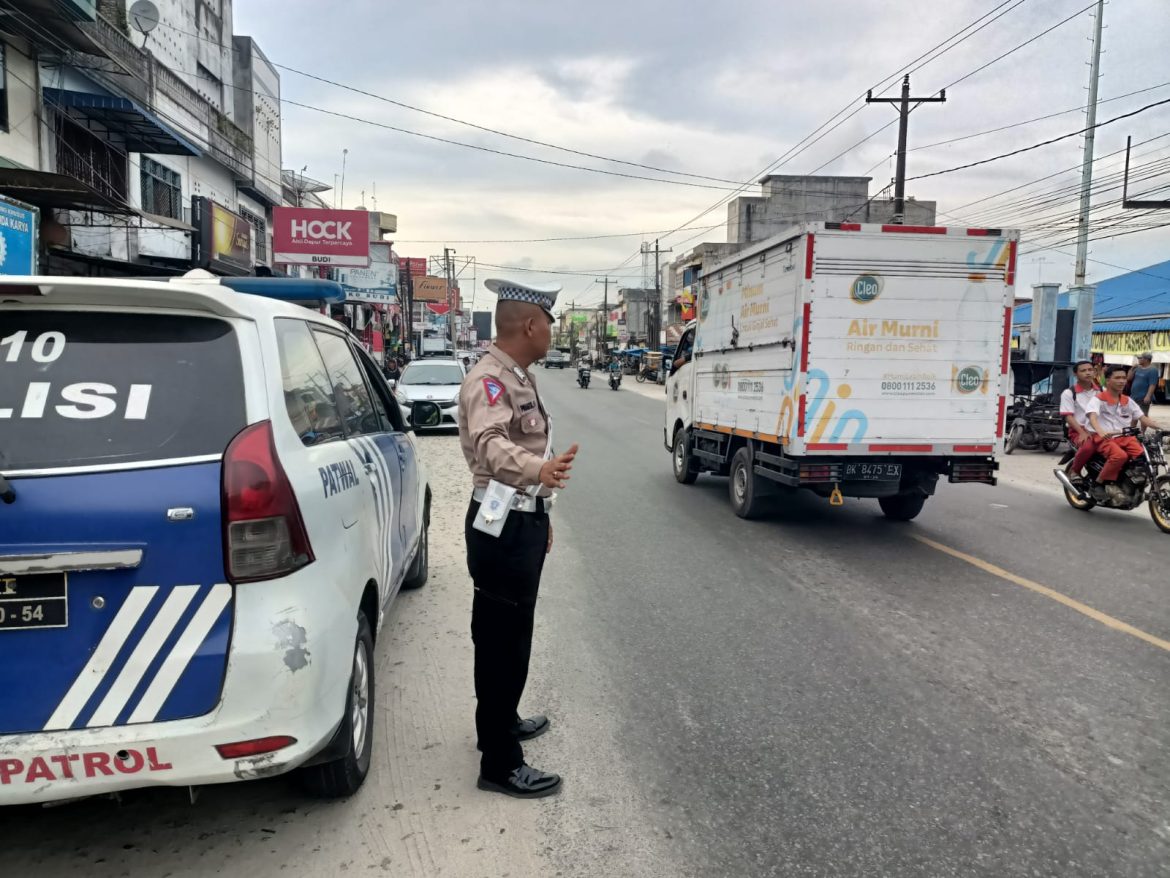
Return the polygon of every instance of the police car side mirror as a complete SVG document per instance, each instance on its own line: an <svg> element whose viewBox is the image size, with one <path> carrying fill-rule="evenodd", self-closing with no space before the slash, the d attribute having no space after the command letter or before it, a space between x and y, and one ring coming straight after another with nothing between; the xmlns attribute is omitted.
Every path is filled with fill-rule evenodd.
<svg viewBox="0 0 1170 878"><path fill-rule="evenodd" d="M411 418L411 423L416 427L437 427L441 422L441 412L439 406L432 402L418 401L413 403Z"/></svg>

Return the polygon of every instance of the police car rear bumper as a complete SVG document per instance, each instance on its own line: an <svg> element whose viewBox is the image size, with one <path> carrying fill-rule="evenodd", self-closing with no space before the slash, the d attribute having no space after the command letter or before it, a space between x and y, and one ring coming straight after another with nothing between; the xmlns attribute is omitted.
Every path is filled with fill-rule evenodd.
<svg viewBox="0 0 1170 878"><path fill-rule="evenodd" d="M284 579L242 585L235 588L233 631L227 671L219 704L206 716L169 722L0 736L0 805L39 803L99 795L148 786L187 786L243 780L281 774L304 763L328 744L344 713L357 627L349 600L316 563ZM273 752L240 759L222 759L215 746L284 735L296 741Z"/></svg>

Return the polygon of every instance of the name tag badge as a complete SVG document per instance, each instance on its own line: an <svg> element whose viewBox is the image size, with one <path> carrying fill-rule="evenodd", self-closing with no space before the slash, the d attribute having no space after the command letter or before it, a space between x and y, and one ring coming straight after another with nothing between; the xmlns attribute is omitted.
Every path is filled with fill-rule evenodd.
<svg viewBox="0 0 1170 878"><path fill-rule="evenodd" d="M478 530L490 536L498 538L501 534L508 516L512 510L512 501L518 489L491 480L486 488L484 497L472 525L474 529Z"/></svg>

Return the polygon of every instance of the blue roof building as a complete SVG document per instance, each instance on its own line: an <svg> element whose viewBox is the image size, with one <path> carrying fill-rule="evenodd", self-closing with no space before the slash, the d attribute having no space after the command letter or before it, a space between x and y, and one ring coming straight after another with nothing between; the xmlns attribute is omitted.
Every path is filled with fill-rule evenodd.
<svg viewBox="0 0 1170 878"><path fill-rule="evenodd" d="M1154 352L1156 362L1170 362L1170 260L1111 278L1097 283L1093 317L1093 351L1113 355L1110 359L1130 357L1146 350ZM1032 318L1032 304L1028 303L1015 307L1013 321L1016 335L1019 328L1029 326ZM1059 308L1069 307L1067 292L1059 295Z"/></svg>

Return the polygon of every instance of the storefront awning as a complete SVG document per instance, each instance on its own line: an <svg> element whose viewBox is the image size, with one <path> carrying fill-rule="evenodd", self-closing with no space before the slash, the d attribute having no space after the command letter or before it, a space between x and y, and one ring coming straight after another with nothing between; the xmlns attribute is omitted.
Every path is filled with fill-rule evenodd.
<svg viewBox="0 0 1170 878"><path fill-rule="evenodd" d="M113 95L84 92L55 88L43 88L45 102L51 106L73 108L88 118L95 120L126 139L126 151L159 154L199 156L203 153L174 127L166 124L153 113L130 99Z"/></svg>
<svg viewBox="0 0 1170 878"><path fill-rule="evenodd" d="M134 208L103 195L75 178L67 175L17 168L0 168L0 194L4 194L44 209L83 210L95 210L111 214L136 214Z"/></svg>

